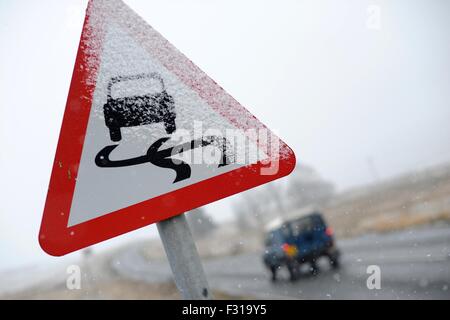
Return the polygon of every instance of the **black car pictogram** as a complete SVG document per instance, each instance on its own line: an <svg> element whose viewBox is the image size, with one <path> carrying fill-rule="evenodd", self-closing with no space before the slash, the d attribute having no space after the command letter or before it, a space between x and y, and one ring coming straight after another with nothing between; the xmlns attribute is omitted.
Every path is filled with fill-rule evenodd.
<svg viewBox="0 0 450 320"><path fill-rule="evenodd" d="M111 140L116 142L122 139L121 128L145 125L155 123L163 123L167 134L171 134L176 130L176 126L175 122L176 116L173 97L167 93L163 79L158 73L150 73L148 74L141 74L129 76L122 76L111 78L108 84L107 91L107 101L104 107L104 111L105 123L109 130ZM117 98L113 98L111 92L114 85L124 81L142 80L149 79L157 80L160 85L160 90L155 93L150 94L129 96Z"/></svg>

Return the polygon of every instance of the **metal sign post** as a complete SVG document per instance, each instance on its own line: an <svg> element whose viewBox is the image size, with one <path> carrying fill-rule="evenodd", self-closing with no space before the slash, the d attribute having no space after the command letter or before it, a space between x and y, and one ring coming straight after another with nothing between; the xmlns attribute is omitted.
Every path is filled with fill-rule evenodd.
<svg viewBox="0 0 450 320"><path fill-rule="evenodd" d="M174 277L175 283L183 298L187 300L207 300L212 299L212 295L210 291L206 277L188 224L185 215L182 214L157 223L157 227Z"/></svg>

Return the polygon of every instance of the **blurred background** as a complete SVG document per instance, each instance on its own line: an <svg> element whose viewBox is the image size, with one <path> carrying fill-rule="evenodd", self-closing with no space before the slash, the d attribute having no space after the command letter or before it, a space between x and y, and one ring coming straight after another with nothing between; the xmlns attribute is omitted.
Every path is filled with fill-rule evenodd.
<svg viewBox="0 0 450 320"><path fill-rule="evenodd" d="M319 0L248 1L227 0L157 1L125 0L132 8L295 150L299 163L291 176L195 210L188 217L211 286L217 298L346 299L407 299L450 298L450 43L450 2L443 0ZM103 299L158 299L179 298L155 226L150 226L62 258L49 257L39 248L37 236L87 2L82 0L4 1L0 1L0 171L0 298ZM263 262L269 250L268 236L276 229L313 212L320 212L340 254L339 268L334 268L321 258L316 260L318 273L299 270L294 280L282 266L276 281L271 281L271 273ZM370 290L368 266L379 266L382 287ZM72 266L80 266L82 279L80 289L69 290L67 280L73 272Z"/></svg>

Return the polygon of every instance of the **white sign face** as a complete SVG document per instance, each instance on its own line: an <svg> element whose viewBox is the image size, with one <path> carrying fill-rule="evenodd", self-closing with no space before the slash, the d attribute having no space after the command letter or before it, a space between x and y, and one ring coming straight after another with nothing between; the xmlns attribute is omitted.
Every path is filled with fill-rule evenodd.
<svg viewBox="0 0 450 320"><path fill-rule="evenodd" d="M74 225L146 200L235 169L246 164L231 163L218 168L218 163L208 164L208 156L215 152L220 155L216 150L205 150L201 148L185 154L178 155L186 162L187 156L191 158L188 163L192 170L190 178L174 183L176 172L170 169L159 167L148 162L136 165L106 168L97 166L94 160L101 149L112 144L109 130L105 123L104 109L108 99L108 86L112 79L121 77L125 80L112 84L112 99L125 104L127 98L156 96L164 91L173 99L173 113L176 129L171 135L167 133L163 119L157 119L152 123L121 128L121 140L111 154L110 160L127 159L145 155L149 147L162 137L169 137L163 148L176 146L190 138L197 139L210 132L225 137L227 130L245 139L244 131L238 129L214 110L190 88L189 88L141 47L116 24L112 23L108 25L100 60L101 64L98 73L92 106L69 219L69 226ZM146 75L160 77L164 87L159 83L159 79L145 78ZM121 113L123 106L118 105L116 111ZM217 149L214 145L205 148ZM137 103L136 99L127 102ZM254 156L253 163L258 160Z"/></svg>
<svg viewBox="0 0 450 320"><path fill-rule="evenodd" d="M39 239L44 250L53 255L65 254L132 230L170 217L287 175L295 167L295 157L291 149L281 141L243 107L120 0L91 0L89 3L55 158Z"/></svg>

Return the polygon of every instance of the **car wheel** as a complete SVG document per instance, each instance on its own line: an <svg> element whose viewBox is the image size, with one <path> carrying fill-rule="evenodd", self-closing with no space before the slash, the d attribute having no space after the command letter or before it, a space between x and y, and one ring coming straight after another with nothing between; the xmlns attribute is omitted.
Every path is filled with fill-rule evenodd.
<svg viewBox="0 0 450 320"><path fill-rule="evenodd" d="M329 257L330 264L333 269L338 269L340 267L339 258L335 257Z"/></svg>
<svg viewBox="0 0 450 320"><path fill-rule="evenodd" d="M298 272L298 268L296 264L294 263L290 263L286 265L289 273L289 279L290 281L294 281L297 280Z"/></svg>
<svg viewBox="0 0 450 320"><path fill-rule="evenodd" d="M315 276L319 273L319 269L315 261L311 261L313 262L310 262L310 272L312 276Z"/></svg>
<svg viewBox="0 0 450 320"><path fill-rule="evenodd" d="M329 252L327 255L329 260L330 266L334 269L338 269L340 266L340 258L339 251L332 251L334 252Z"/></svg>
<svg viewBox="0 0 450 320"><path fill-rule="evenodd" d="M272 276L271 279L274 283L277 279L277 269L279 268L275 267L271 267L270 270L271 268L271 272Z"/></svg>
<svg viewBox="0 0 450 320"><path fill-rule="evenodd" d="M165 129L167 134L172 134L176 129L175 119L173 118L164 122Z"/></svg>
<svg viewBox="0 0 450 320"><path fill-rule="evenodd" d="M109 127L110 137L112 141L116 142L120 141L122 137L121 134L120 128L113 127Z"/></svg>

